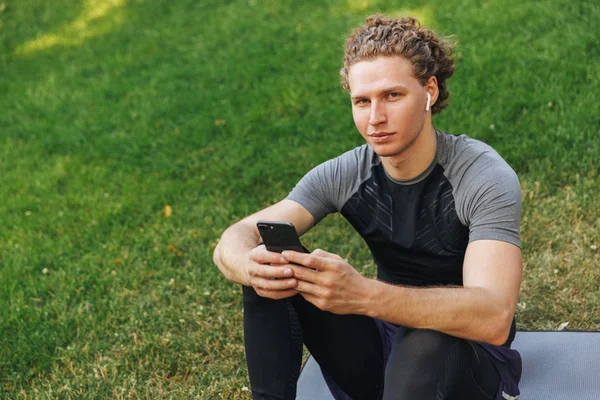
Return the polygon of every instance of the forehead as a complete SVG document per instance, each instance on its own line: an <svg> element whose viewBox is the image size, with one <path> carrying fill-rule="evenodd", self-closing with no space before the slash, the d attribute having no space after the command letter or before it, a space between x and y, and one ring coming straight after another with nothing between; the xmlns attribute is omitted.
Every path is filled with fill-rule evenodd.
<svg viewBox="0 0 600 400"><path fill-rule="evenodd" d="M401 56L381 56L373 59L360 61L350 66L348 73L348 81L352 97L383 90L396 86L404 86L408 89L414 88L421 84L414 75L412 64L405 58Z"/></svg>

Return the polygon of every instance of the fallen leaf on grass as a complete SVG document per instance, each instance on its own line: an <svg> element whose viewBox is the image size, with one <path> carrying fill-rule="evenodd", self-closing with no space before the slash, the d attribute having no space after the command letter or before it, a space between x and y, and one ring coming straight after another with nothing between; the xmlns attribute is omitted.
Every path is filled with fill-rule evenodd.
<svg viewBox="0 0 600 400"><path fill-rule="evenodd" d="M178 256L184 255L183 254L183 253L173 245L169 245L167 246L168 250L169 250Z"/></svg>
<svg viewBox="0 0 600 400"><path fill-rule="evenodd" d="M164 209L164 213L167 218L171 216L172 212L172 207L170 205L166 205Z"/></svg>
<svg viewBox="0 0 600 400"><path fill-rule="evenodd" d="M569 322L565 322L559 325L561 326L558 327L558 331L561 331L568 326Z"/></svg>
<svg viewBox="0 0 600 400"><path fill-rule="evenodd" d="M217 121L216 119L214 123L215 125L216 126L221 126L226 124L226 121L222 119L217 119Z"/></svg>

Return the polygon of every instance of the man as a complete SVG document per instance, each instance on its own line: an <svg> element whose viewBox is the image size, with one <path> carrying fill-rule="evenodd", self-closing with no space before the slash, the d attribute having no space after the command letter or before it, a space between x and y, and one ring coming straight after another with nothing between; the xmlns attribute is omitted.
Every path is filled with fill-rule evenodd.
<svg viewBox="0 0 600 400"><path fill-rule="evenodd" d="M517 399L521 367L519 353L509 348L515 333L514 316L522 273L519 229L521 200L518 179L506 162L489 146L465 136L453 136L434 129L431 116L446 107L449 94L446 82L454 70L451 46L413 18L392 19L377 15L355 30L347 41L341 83L350 94L354 121L366 144L316 167L301 180L286 199L236 223L225 231L214 253L214 261L227 279L243 285L245 345L252 392L255 399L294 399L304 343L319 364L336 399ZM259 219L292 222L302 235L331 212L341 212L366 241L378 267L378 280L365 278L339 256L319 249L309 254L287 251L280 254L266 251L255 225Z"/></svg>

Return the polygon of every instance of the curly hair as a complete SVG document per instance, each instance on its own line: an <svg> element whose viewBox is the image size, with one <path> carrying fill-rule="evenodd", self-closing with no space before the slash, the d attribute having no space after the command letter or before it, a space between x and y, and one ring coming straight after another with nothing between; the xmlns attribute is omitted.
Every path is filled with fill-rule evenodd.
<svg viewBox="0 0 600 400"><path fill-rule="evenodd" d="M400 19L393 19L379 14L369 16L364 24L353 31L346 42L343 67L340 72L342 86L346 91L350 90L348 80L348 72L351 65L363 60L370 60L380 56L404 56L413 66L413 72L416 78L424 85L431 76L435 76L438 82L439 96L436 102L432 107L432 113L437 114L447 107L450 94L447 85L447 79L451 77L454 71L453 43L447 38L440 38L432 30L422 26L415 17L404 17Z"/></svg>

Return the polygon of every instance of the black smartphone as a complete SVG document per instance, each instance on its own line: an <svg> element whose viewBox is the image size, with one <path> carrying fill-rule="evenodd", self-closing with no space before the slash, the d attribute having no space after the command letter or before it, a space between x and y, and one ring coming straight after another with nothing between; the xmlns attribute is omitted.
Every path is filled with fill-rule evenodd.
<svg viewBox="0 0 600 400"><path fill-rule="evenodd" d="M293 224L289 222L275 221L264 221L262 220L257 222L257 227L259 231L267 250L280 253L285 250L293 250L299 252L308 252L306 248L302 245L295 228Z"/></svg>

